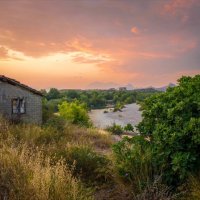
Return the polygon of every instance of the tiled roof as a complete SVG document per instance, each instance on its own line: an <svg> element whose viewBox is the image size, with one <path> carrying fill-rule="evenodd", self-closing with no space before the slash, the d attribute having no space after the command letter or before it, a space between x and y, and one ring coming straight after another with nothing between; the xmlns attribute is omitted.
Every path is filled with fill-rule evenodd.
<svg viewBox="0 0 200 200"><path fill-rule="evenodd" d="M18 81L15 80L2 75L0 75L0 81L5 82L12 85L17 86L18 86L31 92L38 95L43 96L42 93L28 86L23 84Z"/></svg>

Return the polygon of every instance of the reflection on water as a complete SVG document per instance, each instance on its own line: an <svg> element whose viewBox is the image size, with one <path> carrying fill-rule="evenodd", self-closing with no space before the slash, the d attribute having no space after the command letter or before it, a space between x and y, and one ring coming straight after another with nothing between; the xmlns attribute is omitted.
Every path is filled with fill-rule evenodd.
<svg viewBox="0 0 200 200"><path fill-rule="evenodd" d="M122 108L122 112L114 112L109 109L100 109L92 110L89 114L91 119L96 127L101 128L105 128L113 123L119 124L123 126L124 126L129 123L130 123L133 125L137 125L142 119L141 115L141 111L139 111L139 105L138 105L134 103L134 104L125 105L127 106L123 109ZM104 113L104 111L109 111L108 113Z"/></svg>

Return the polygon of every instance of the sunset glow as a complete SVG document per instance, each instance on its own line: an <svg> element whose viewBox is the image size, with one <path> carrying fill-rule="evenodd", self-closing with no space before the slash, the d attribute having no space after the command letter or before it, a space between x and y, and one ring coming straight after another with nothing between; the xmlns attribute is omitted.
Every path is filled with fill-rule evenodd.
<svg viewBox="0 0 200 200"><path fill-rule="evenodd" d="M177 78L183 75L194 75L200 73L200 0L194 0L101 0L97 1L93 0L78 0L74 1L66 0L16 0L6 1L2 0L0 3L0 74L13 78L38 89L55 87L60 88L79 88L84 89L96 87L103 88L108 88L114 85L126 85L129 83L135 87L160 86L166 85L171 82L176 83ZM94 85L98 82L98 86Z"/></svg>

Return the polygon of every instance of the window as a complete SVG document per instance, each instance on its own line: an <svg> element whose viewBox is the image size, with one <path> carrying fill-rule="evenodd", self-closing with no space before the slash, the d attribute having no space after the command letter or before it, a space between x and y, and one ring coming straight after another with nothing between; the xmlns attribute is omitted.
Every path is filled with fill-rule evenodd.
<svg viewBox="0 0 200 200"><path fill-rule="evenodd" d="M15 114L24 114L25 112L25 99L23 98L15 98L17 99L12 99L12 113Z"/></svg>

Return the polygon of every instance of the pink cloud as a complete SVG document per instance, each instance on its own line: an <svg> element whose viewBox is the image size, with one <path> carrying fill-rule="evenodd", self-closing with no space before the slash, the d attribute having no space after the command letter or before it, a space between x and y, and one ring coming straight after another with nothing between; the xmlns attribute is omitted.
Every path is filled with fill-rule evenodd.
<svg viewBox="0 0 200 200"><path fill-rule="evenodd" d="M196 0L142 0L136 1L122 0L108 0L95 1L91 0L83 1L79 0L75 1L65 1L61 0L53 1L40 1L24 0L14 4L13 1L0 1L0 58L6 59L6 65L15 65L12 59L17 59L20 54L30 57L33 62L42 59L47 56L50 57L60 53L67 57L63 62L63 73L68 74L69 70L67 58L71 59L79 71L84 71L84 66L90 66L97 71L101 71L103 75L95 77L91 75L92 79L110 79L110 74L118 81L132 80L138 78L138 83L148 82L153 81L157 78L157 82L162 81L161 77L162 73L169 77L176 72L186 70L191 71L199 67L199 37L200 29L199 22L200 14L196 6L200 1ZM55 80L54 76L60 76L59 70L55 70L50 80ZM32 77L31 71L34 67L27 65L27 72ZM74 56L66 56L77 52L81 53ZM46 70L47 78L50 77L50 71ZM21 68L17 66L19 70L12 73L20 73ZM43 66L37 72L39 75ZM89 72L84 76L89 77ZM47 63L51 66L55 63ZM55 68L59 67L57 62ZM41 85L44 78L41 78ZM75 81L72 77L71 82ZM58 77L58 85L60 80ZM95 80L87 80L92 82Z"/></svg>
<svg viewBox="0 0 200 200"><path fill-rule="evenodd" d="M138 34L141 32L139 30L136 26L131 28L131 32L137 35Z"/></svg>
<svg viewBox="0 0 200 200"><path fill-rule="evenodd" d="M190 38L184 38L184 37L180 35L177 35L172 37L170 42L173 47L175 47L175 52L181 54L179 53L183 53L188 52L197 47L198 41L196 39Z"/></svg>
<svg viewBox="0 0 200 200"><path fill-rule="evenodd" d="M9 57L8 54L8 50L4 47L0 46L0 59L7 59Z"/></svg>
<svg viewBox="0 0 200 200"><path fill-rule="evenodd" d="M173 14L174 15L181 11L190 7L195 3L198 1L196 0L171 0L170 2L165 4L164 7L164 11L167 13Z"/></svg>

